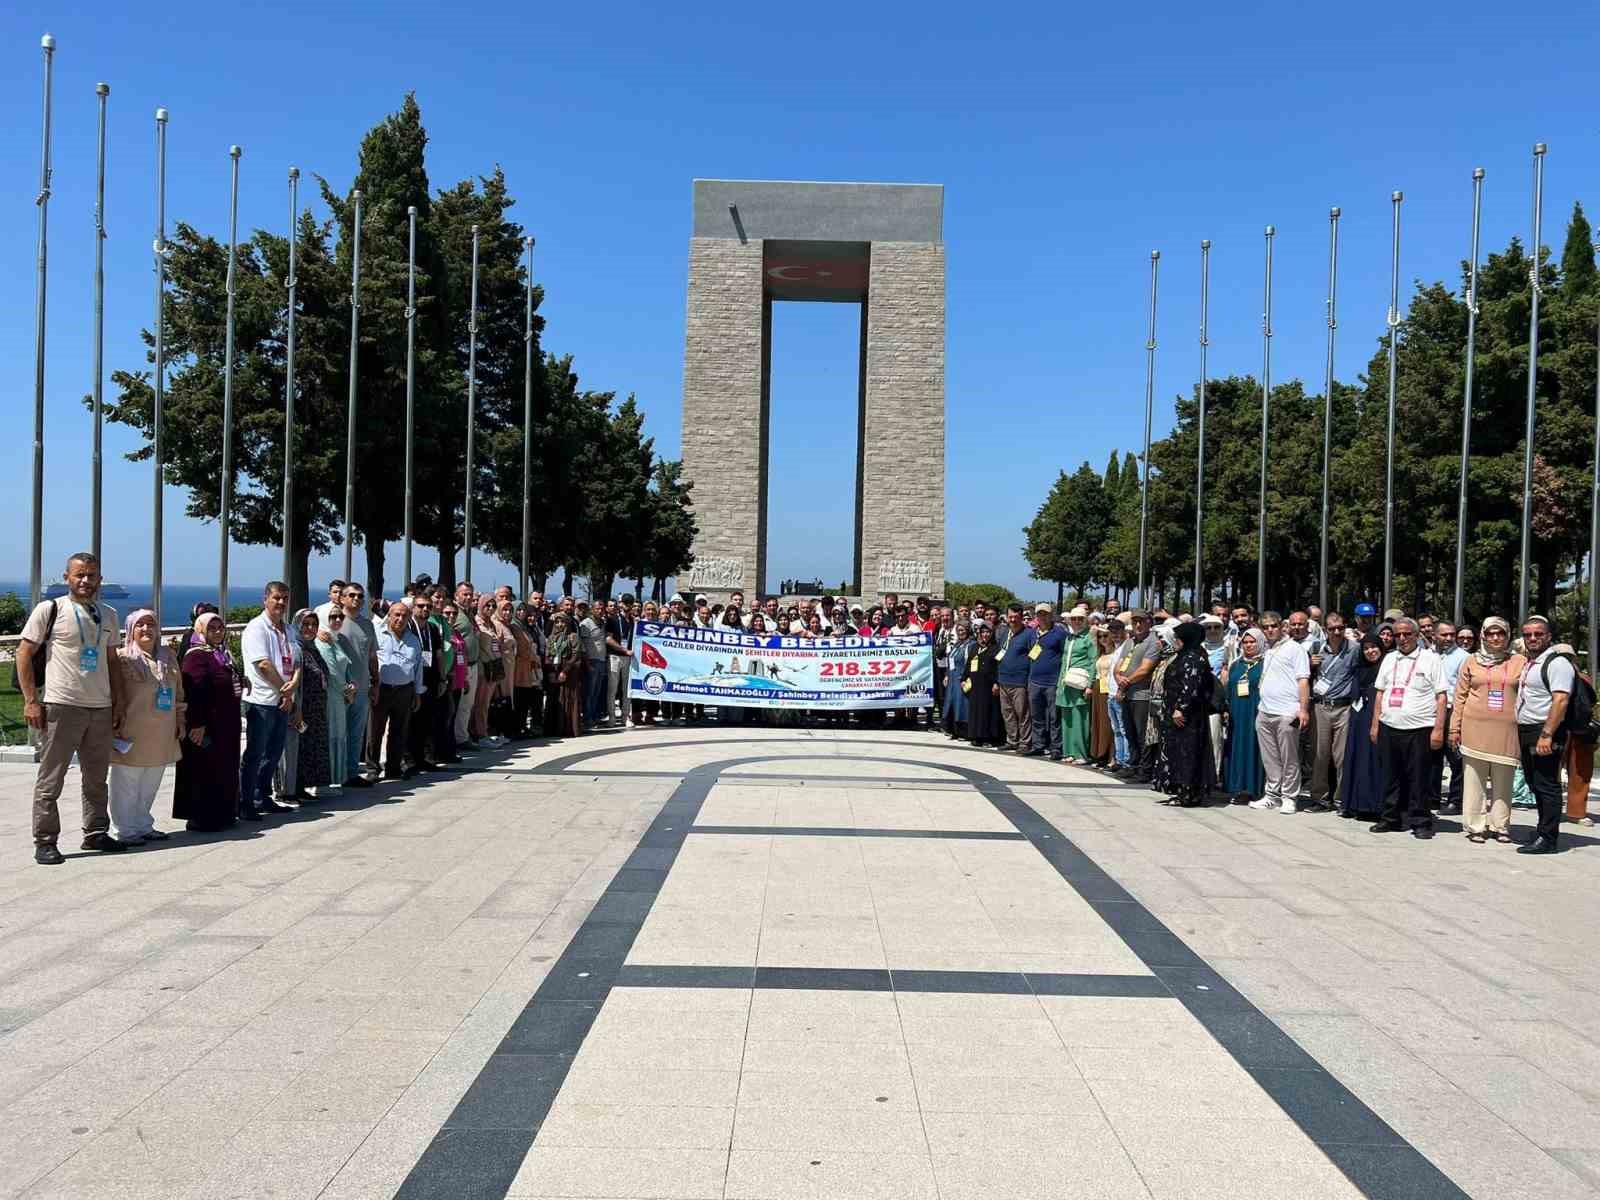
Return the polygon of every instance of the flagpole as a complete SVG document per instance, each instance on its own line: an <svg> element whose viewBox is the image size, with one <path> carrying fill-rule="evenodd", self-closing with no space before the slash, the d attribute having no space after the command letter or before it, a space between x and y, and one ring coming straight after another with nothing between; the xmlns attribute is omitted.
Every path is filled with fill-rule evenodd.
<svg viewBox="0 0 1600 1200"><path fill-rule="evenodd" d="M524 447L522 481L522 529L520 545L520 579L518 593L519 603L527 600L531 531L531 471L533 424L532 404L533 400L533 291L534 285L533 262L535 238L529 235L525 240L527 255L527 278L525 336L524 425Z"/></svg>
<svg viewBox="0 0 1600 1200"><path fill-rule="evenodd" d="M1336 303L1338 232L1341 209L1335 205L1330 210L1329 273L1326 320L1327 326L1324 403L1323 464L1319 577L1319 602L1325 616L1329 609L1329 579L1330 567L1329 544L1331 446L1333 417L1332 412L1335 363Z"/></svg>
<svg viewBox="0 0 1600 1200"><path fill-rule="evenodd" d="M285 410L282 552L282 579L293 588L294 528L293 448L295 412L295 359L296 274L298 207L297 197L299 169L291 166L288 177L290 202L287 279L288 306L287 312Z"/></svg>
<svg viewBox="0 0 1600 1200"><path fill-rule="evenodd" d="M44 441L45 406L45 334L46 328L48 203L51 192L51 141L54 37L47 33L40 39L43 56L43 120L40 183L36 204L38 208L36 279L35 365L34 395L35 409L32 485L32 532L30 570L30 604L35 607L42 600Z"/></svg>
<svg viewBox="0 0 1600 1200"><path fill-rule="evenodd" d="M1595 565L1600 553L1600 377L1597 377L1595 408L1596 426L1591 503L1591 540L1588 569L1588 636L1587 643L1589 672L1592 676L1600 656L1600 593L1596 589ZM1600 354L1600 328L1597 328L1597 354ZM1600 254L1600 241L1596 241L1594 250Z"/></svg>
<svg viewBox="0 0 1600 1200"><path fill-rule="evenodd" d="M414 406L416 285L416 230L417 210L415 206L408 206L408 288L405 314L407 322L405 469L404 491L405 495L403 573L403 582L409 582L414 578L412 572L414 493Z"/></svg>
<svg viewBox="0 0 1600 1200"><path fill-rule="evenodd" d="M91 549L98 560L102 554L103 507L103 356L104 334L104 244L106 237L104 218L107 108L110 89L108 84L101 82L95 86L98 102L96 203L94 212L95 236L93 371L92 408L93 415L92 482L92 518Z"/></svg>
<svg viewBox="0 0 1600 1200"><path fill-rule="evenodd" d="M1473 210L1471 240L1471 259L1467 292L1468 323L1465 367L1457 530L1457 553L1454 586L1454 621L1459 626L1464 619L1464 579L1468 509L1468 487L1474 379L1476 326L1479 313L1477 284L1480 242L1481 202L1485 170L1479 166L1473 170Z"/></svg>
<svg viewBox="0 0 1600 1200"><path fill-rule="evenodd" d="M1388 611L1393 605L1394 476L1397 391L1398 330L1401 318L1398 310L1400 222L1403 193L1395 190L1391 195L1392 207L1391 294L1386 320L1389 331L1387 427L1383 598L1384 610Z"/></svg>
<svg viewBox="0 0 1600 1200"><path fill-rule="evenodd" d="M1534 146L1534 178L1532 260L1530 271L1531 290L1525 435L1524 479L1520 551L1519 620L1525 620L1529 613L1531 538L1531 498L1536 420L1539 303L1541 292L1539 273L1542 209L1543 162L1547 147L1541 141Z"/></svg>
<svg viewBox="0 0 1600 1200"><path fill-rule="evenodd" d="M1200 368L1197 413L1197 465L1195 503L1194 607L1197 615L1202 607L1203 565L1203 522L1205 459L1205 432L1208 346L1209 254L1212 242L1204 238L1201 242L1201 263L1200 348Z"/></svg>
<svg viewBox="0 0 1600 1200"><path fill-rule="evenodd" d="M479 262L479 227L475 224L472 228L472 258L469 324L469 375L466 468L467 473L464 514L464 564L463 579L470 582L473 541L473 515L476 390L477 306Z"/></svg>
<svg viewBox="0 0 1600 1200"><path fill-rule="evenodd" d="M1147 354L1147 374L1143 456L1142 460L1141 505L1138 562L1139 604L1147 604L1146 588L1146 551L1147 543L1149 464L1153 407L1153 385L1156 347L1156 327L1159 250L1151 250L1150 255L1150 293L1148 329L1146 346Z"/></svg>
<svg viewBox="0 0 1600 1200"><path fill-rule="evenodd" d="M232 470L233 392L234 374L238 185L241 148L233 144L228 152L232 161L231 171L230 227L226 281L226 315L221 496L219 508L219 610L225 619L228 612L228 579L230 540L230 514L233 485Z"/></svg>
<svg viewBox="0 0 1600 1200"><path fill-rule="evenodd" d="M166 245L165 236L166 131L169 115L165 108L158 108L155 115L157 130L157 223L154 250L156 281L152 427L153 431L153 450L152 609L156 617L156 627L160 628L163 575L163 483L164 461L163 418L165 356L164 347L165 322L164 307Z"/></svg>
<svg viewBox="0 0 1600 1200"><path fill-rule="evenodd" d="M1265 250L1263 338L1262 422L1261 431L1259 496L1258 501L1258 564L1256 598L1258 611L1266 608L1266 564L1267 550L1266 505L1268 470L1268 439L1271 383L1272 293L1273 243L1276 227L1269 225L1265 229Z"/></svg>
<svg viewBox="0 0 1600 1200"><path fill-rule="evenodd" d="M355 188L353 195L354 201L352 255L351 329L348 374L346 469L345 489L343 578L349 580L353 573L353 524L355 495L359 329L360 244L362 215L362 191Z"/></svg>

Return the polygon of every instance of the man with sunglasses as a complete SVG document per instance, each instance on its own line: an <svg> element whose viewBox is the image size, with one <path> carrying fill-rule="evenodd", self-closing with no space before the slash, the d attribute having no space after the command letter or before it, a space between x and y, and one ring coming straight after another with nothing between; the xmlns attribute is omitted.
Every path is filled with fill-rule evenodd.
<svg viewBox="0 0 1600 1200"><path fill-rule="evenodd" d="M1558 831L1566 802L1560 782L1560 770L1566 746L1565 715L1577 679L1570 659L1553 651L1553 631L1549 619L1534 613L1521 626L1527 662L1522 674L1515 703L1523 774L1537 801L1538 819L1534 840L1518 847L1518 854L1547 854L1557 852Z"/></svg>
<svg viewBox="0 0 1600 1200"><path fill-rule="evenodd" d="M1408 826L1414 837L1428 839L1435 833L1428 787L1432 752L1443 746L1447 699L1443 665L1435 651L1421 642L1418 622L1403 615L1394 621L1395 648L1384 657L1376 679L1376 699L1368 736L1377 747L1386 782L1384 807L1380 820L1370 827L1373 833L1396 832Z"/></svg>

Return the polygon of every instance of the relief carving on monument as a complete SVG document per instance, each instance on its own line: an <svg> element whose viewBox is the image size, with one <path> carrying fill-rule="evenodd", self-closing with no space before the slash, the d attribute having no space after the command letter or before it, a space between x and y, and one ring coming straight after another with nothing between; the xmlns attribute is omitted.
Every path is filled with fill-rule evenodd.
<svg viewBox="0 0 1600 1200"><path fill-rule="evenodd" d="M743 559L735 557L708 557L695 558L688 583L691 588L704 588L723 589L742 588L745 584Z"/></svg>
<svg viewBox="0 0 1600 1200"><path fill-rule="evenodd" d="M902 594L931 594L934 589L931 581L932 563L928 560L883 558L879 562L879 592Z"/></svg>

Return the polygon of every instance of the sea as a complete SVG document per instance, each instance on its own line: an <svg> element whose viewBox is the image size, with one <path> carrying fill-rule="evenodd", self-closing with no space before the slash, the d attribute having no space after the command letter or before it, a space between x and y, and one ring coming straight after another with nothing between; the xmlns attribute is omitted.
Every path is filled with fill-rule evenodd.
<svg viewBox="0 0 1600 1200"><path fill-rule="evenodd" d="M204 585L163 583L161 611L164 625L171 626L185 623L195 604L202 601L217 603L216 583ZM140 584L107 582L107 590L126 590L126 596L106 594L104 600L124 617L133 610L150 607L154 589L147 583ZM259 588L229 588L229 606L260 605ZM26 607L29 596L29 585L26 580L16 581L0 580L0 594L14 592ZM57 580L48 580L46 587Z"/></svg>

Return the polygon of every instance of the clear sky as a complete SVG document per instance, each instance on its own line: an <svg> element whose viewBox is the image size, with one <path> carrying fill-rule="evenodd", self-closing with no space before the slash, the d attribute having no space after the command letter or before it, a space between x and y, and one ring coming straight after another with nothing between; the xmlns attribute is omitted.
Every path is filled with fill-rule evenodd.
<svg viewBox="0 0 1600 1200"><path fill-rule="evenodd" d="M1600 34L1568 6L1546 3L1292 5L980 6L945 4L676 5L330 4L137 6L13 0L0 11L0 177L6 181L0 386L11 435L0 441L11 519L0 525L0 578L27 578L40 33L58 37L47 383L46 570L87 539L90 418L76 401L90 387L95 81L110 82L106 370L141 364L137 333L152 311L153 109L170 108L168 215L225 235L230 142L244 146L241 227L284 227L288 165L348 187L360 135L415 89L431 136L429 171L436 187L502 163L538 246L548 350L573 354L585 386L637 393L662 453L678 453L690 181L696 177L942 182L948 271L948 575L1031 591L1019 536L1058 471L1141 442L1149 250L1163 250L1155 435L1171 424L1171 395L1192 386L1197 368L1198 240L1213 238L1212 374L1259 370L1263 225L1277 225L1274 376L1321 383L1328 205L1343 206L1339 375L1353 379L1372 352L1387 304L1391 190L1405 190L1402 280L1453 278L1468 246L1472 167L1486 166L1485 247L1530 228L1530 146L1548 141L1546 239L1559 245L1572 199L1600 197L1600 131L1592 96ZM853 523L856 310L844 306L783 305L775 321L771 578L847 573ZM114 425L107 428L108 575L133 582L149 578L150 466L123 460L134 439ZM182 518L182 494L168 493L167 581L204 582L215 573L216 530ZM275 549L235 547L235 587L277 572Z"/></svg>

